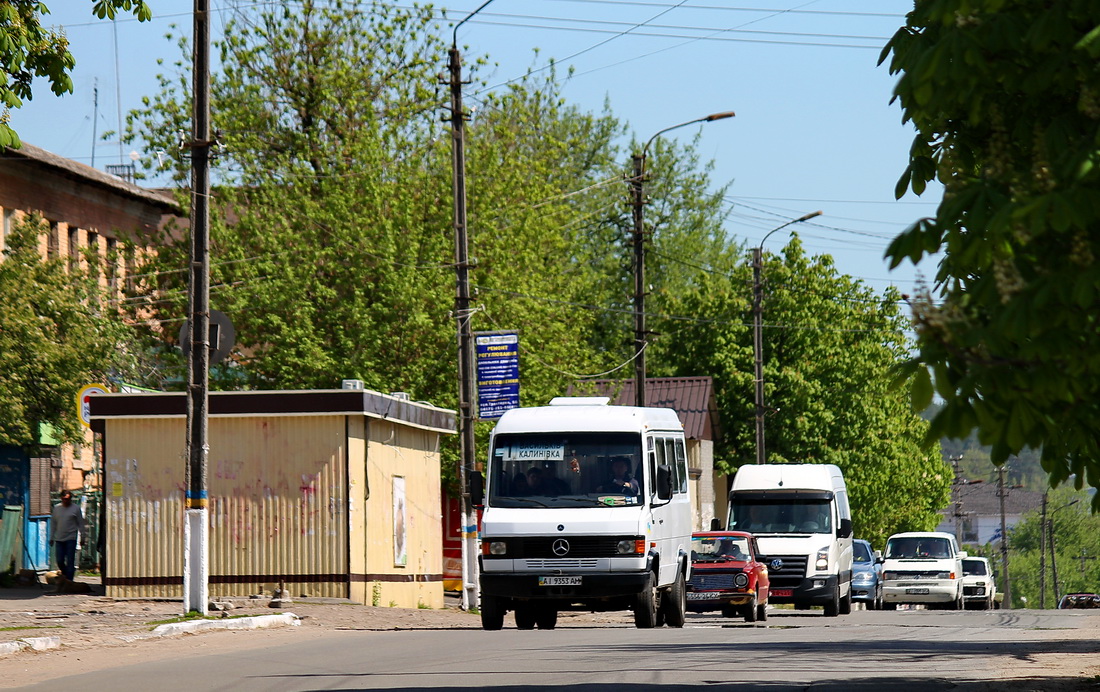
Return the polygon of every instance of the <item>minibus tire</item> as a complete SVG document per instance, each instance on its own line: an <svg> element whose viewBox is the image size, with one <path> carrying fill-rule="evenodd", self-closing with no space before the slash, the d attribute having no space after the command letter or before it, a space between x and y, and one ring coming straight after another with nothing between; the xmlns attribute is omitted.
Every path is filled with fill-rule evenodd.
<svg viewBox="0 0 1100 692"><path fill-rule="evenodd" d="M521 630L531 630L535 628L537 620L537 608L534 604L521 602L516 604L514 611L514 615L517 628Z"/></svg>
<svg viewBox="0 0 1100 692"><path fill-rule="evenodd" d="M635 596L633 608L636 628L654 628L657 624L655 577L651 572L643 590Z"/></svg>
<svg viewBox="0 0 1100 692"><path fill-rule="evenodd" d="M663 595L661 602L665 622L669 627L682 628L686 621L686 586L683 573L681 570L673 584Z"/></svg>
<svg viewBox="0 0 1100 692"><path fill-rule="evenodd" d="M502 630L505 611L502 598L494 596L489 596L481 594L480 615L483 629L488 630Z"/></svg>
<svg viewBox="0 0 1100 692"><path fill-rule="evenodd" d="M552 603L540 604L537 609L535 618L538 629L543 630L551 630L555 628L558 617L558 610Z"/></svg>

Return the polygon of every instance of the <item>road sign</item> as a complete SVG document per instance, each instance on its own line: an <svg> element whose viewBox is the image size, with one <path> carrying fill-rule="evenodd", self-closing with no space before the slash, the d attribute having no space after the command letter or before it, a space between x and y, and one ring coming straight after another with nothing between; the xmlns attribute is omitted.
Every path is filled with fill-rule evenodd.
<svg viewBox="0 0 1100 692"><path fill-rule="evenodd" d="M90 396L109 393L105 385L91 384L81 388L77 394L76 399L78 416L82 424L86 427L90 427Z"/></svg>
<svg viewBox="0 0 1100 692"><path fill-rule="evenodd" d="M215 310L210 310L209 327L209 342L210 356L209 363L213 365L225 359L235 345L236 336L234 327L229 317L221 311ZM189 320L185 320L180 330L179 337L180 347L185 356L190 350L190 327Z"/></svg>

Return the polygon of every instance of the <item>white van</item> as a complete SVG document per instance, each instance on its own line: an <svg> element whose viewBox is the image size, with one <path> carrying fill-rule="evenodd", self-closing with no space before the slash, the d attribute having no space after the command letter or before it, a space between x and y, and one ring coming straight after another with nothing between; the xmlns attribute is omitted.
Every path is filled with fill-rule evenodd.
<svg viewBox="0 0 1100 692"><path fill-rule="evenodd" d="M853 559L852 523L847 491L842 472L836 465L795 464L742 465L735 474L730 495L729 529L751 532L757 539L769 571L770 584L769 603L793 603L797 609L822 605L826 617L851 613L851 582Z"/></svg>
<svg viewBox="0 0 1100 692"><path fill-rule="evenodd" d="M963 560L968 554L960 550L955 535L944 532L905 532L892 535L887 541L883 567L883 604L885 609L896 609L898 604L923 604L930 608L944 608L960 611L964 605L963 579L964 575Z"/></svg>
<svg viewBox="0 0 1100 692"><path fill-rule="evenodd" d="M645 628L666 624L680 628L685 622L685 584L689 577L692 518L683 427L672 409L610 406L606 397L558 397L549 406L512 409L503 414L491 435L481 527L480 610L483 629L502 629L505 612L513 611L518 629L554 628L559 610L633 610L636 627Z"/></svg>

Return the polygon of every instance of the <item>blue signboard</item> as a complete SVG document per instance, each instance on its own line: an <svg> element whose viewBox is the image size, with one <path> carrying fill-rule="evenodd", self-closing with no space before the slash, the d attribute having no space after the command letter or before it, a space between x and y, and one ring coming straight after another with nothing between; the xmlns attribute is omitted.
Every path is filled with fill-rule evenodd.
<svg viewBox="0 0 1100 692"><path fill-rule="evenodd" d="M474 338L478 395L478 416L482 419L497 419L507 410L519 407L519 359L518 334L514 332L488 332L475 334Z"/></svg>

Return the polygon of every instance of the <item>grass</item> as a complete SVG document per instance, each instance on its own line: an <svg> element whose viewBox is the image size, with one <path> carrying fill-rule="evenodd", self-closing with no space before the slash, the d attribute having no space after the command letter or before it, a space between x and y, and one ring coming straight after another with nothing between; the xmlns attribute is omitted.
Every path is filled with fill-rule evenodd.
<svg viewBox="0 0 1100 692"><path fill-rule="evenodd" d="M0 632L6 632L30 630L53 629L62 629L65 627L61 625L45 625L43 626L18 626L4 627L0 628Z"/></svg>
<svg viewBox="0 0 1100 692"><path fill-rule="evenodd" d="M211 616L205 615L192 611L185 615L177 616L172 618L145 623L145 624L155 626L200 620L211 620L234 619L253 617L252 615L243 614L227 616L223 615Z"/></svg>

